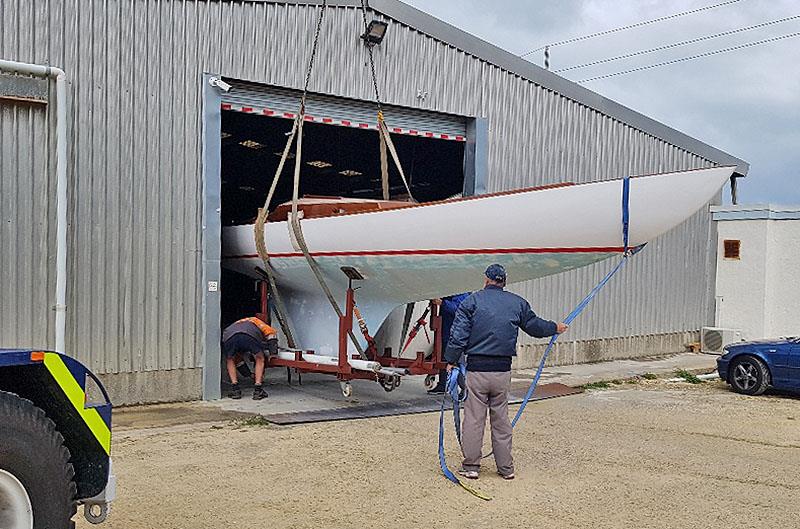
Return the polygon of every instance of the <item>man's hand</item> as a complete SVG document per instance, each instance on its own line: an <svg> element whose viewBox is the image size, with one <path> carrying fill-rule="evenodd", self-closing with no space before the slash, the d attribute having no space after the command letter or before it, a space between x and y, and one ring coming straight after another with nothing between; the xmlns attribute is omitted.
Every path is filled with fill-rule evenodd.
<svg viewBox="0 0 800 529"><path fill-rule="evenodd" d="M455 366L451 364L447 364L446 369L447 373L449 374L454 367L455 369Z"/></svg>
<svg viewBox="0 0 800 529"><path fill-rule="evenodd" d="M442 302L442 299L440 298L436 298L432 300L431 300L435 306L441 306Z"/></svg>
<svg viewBox="0 0 800 529"><path fill-rule="evenodd" d="M561 334L567 331L569 327L568 325L562 322L558 322L560 323L557 323L557 334Z"/></svg>

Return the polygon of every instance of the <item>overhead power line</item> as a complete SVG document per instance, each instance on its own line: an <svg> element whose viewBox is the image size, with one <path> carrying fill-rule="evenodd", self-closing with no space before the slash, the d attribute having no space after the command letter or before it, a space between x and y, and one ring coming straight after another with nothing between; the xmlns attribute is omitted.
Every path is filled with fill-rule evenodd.
<svg viewBox="0 0 800 529"><path fill-rule="evenodd" d="M700 42L765 27L793 20L800 19L800 15L796 15L755 25L740 28L710 35L704 36L669 44L612 57L577 65L559 69L553 71L557 73L569 71L634 57Z"/></svg>
<svg viewBox="0 0 800 529"><path fill-rule="evenodd" d="M715 55L738 50L795 37L800 36L800 31L795 33L787 34L754 42L744 44L685 57L640 67L598 76L577 81L579 83L584 83L626 74L655 68Z"/></svg>
<svg viewBox="0 0 800 529"><path fill-rule="evenodd" d="M557 42L544 45L521 54L520 57L525 57L533 53L543 50L548 47L552 47L564 45L614 33L672 19L689 15L709 10L739 2L740 0L727 0L727 1L712 5L673 14L616 28L602 31Z"/></svg>

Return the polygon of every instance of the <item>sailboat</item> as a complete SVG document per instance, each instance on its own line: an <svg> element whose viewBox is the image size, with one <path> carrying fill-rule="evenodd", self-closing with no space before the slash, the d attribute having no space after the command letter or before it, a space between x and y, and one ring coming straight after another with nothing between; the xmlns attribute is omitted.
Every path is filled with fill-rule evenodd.
<svg viewBox="0 0 800 529"><path fill-rule="evenodd" d="M310 252L342 307L349 280L343 269L355 269L362 279L356 282L356 301L369 329L377 330L389 313L398 306L481 288L483 270L491 263L501 263L507 270L509 283L522 282L578 268L623 253L621 221L622 178L578 184L567 183L426 203L321 197L302 199L299 203L302 232ZM286 316L299 348L332 357L338 353L338 319L296 241L288 219L289 205L283 204L272 213L265 229L265 240L276 282L286 305ZM630 177L630 247L641 246L680 224L702 208L718 193L735 169L732 165ZM222 266L259 279L263 263L256 252L253 224L224 227Z"/></svg>

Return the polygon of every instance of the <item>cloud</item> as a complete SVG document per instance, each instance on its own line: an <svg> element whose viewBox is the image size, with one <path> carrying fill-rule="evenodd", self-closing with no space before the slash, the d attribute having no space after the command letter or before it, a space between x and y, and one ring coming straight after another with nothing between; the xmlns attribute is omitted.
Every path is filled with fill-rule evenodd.
<svg viewBox="0 0 800 529"><path fill-rule="evenodd" d="M588 88L751 163L750 175L740 186L740 202L800 203L800 98L800 37L584 84ZM409 4L518 55L545 44L710 5L719 0L581 0L534 2L518 0L491 3L475 0L406 0ZM742 0L731 5L590 40L551 48L551 69L573 65L800 14L797 0ZM577 80L800 31L800 18L788 22L626 60L563 73L568 79ZM541 51L527 58L541 65Z"/></svg>

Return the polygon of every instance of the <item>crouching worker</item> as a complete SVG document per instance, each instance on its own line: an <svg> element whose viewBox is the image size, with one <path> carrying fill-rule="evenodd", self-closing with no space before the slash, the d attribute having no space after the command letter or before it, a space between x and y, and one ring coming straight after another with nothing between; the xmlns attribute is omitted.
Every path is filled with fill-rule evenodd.
<svg viewBox="0 0 800 529"><path fill-rule="evenodd" d="M277 338L275 329L265 323L265 314L258 314L254 317L250 317L238 320L224 329L222 336L222 350L226 357L226 366L232 386L228 394L230 398L237 399L241 398L242 392L238 382L238 375L236 367L236 357L240 354L243 358L247 355L253 355L255 366L255 383L252 400L259 400L267 397L267 393L263 390L263 379L265 368L265 351L271 354L277 354L278 346Z"/></svg>
<svg viewBox="0 0 800 529"><path fill-rule="evenodd" d="M462 426L462 445L464 458L459 474L471 479L478 479L487 409L490 415L492 448L498 472L505 479L514 479L514 467L512 455L512 428L508 415L508 396L510 387L512 358L515 354L519 328L533 337L546 337L567 331L567 324L540 319L532 310L528 302L519 296L504 290L507 278L505 269L499 263L487 267L484 289L473 293L461 303L456 313L445 355L449 371L458 363L462 355L466 355L466 386L468 393L464 406L464 416Z"/></svg>

